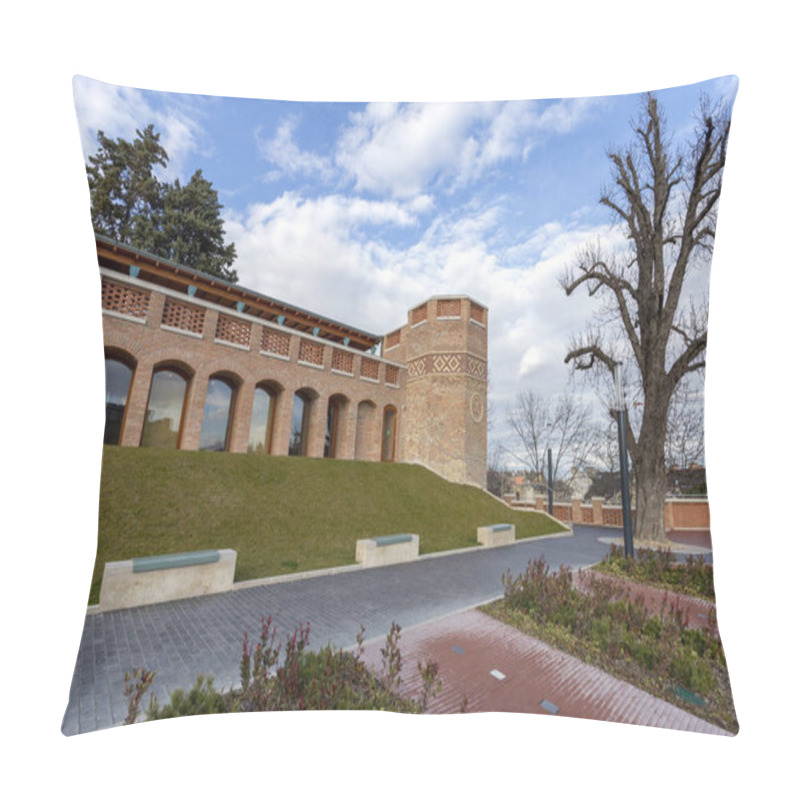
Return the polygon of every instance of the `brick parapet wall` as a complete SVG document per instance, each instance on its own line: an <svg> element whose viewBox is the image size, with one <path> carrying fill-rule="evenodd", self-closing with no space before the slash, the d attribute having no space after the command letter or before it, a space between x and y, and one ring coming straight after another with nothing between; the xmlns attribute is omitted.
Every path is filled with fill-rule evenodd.
<svg viewBox="0 0 800 800"><path fill-rule="evenodd" d="M618 528L622 527L622 508L618 505L606 504L602 498L592 498L591 504L585 504L578 497L567 503L559 502L553 504L553 516L560 520L576 524L584 524ZM665 506L665 530L710 530L709 502L707 498L676 497L667 499ZM532 507L538 510L547 510L547 498L537 494L533 502L515 500L511 494L504 498L511 507ZM632 511L635 520L635 507Z"/></svg>

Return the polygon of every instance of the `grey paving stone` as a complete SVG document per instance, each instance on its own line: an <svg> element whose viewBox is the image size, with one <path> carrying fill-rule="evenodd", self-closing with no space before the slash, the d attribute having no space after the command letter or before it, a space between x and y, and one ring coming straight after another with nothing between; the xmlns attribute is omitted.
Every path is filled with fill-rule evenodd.
<svg viewBox="0 0 800 800"><path fill-rule="evenodd" d="M392 622L408 627L487 602L502 594L502 574L521 572L530 560L542 555L554 569L562 564L577 568L598 562L609 549L597 539L608 531L578 526L573 536L532 540L505 547L421 559L417 562L257 586L221 594L87 616L76 661L69 702L61 729L66 736L120 724L128 711L123 693L125 671L141 666L158 672L153 685L160 702L166 702L173 688L193 686L197 674L214 674L217 687L238 684L238 662L245 630L251 641L260 635L262 618L271 616L282 641L296 626L311 623L310 645L315 649L330 643L339 647L352 647L363 623L367 640L386 636Z"/></svg>

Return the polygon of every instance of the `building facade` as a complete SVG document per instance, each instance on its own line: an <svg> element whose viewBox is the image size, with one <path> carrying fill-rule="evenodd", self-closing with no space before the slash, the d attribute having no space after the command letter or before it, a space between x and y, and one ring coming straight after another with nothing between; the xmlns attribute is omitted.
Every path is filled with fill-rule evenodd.
<svg viewBox="0 0 800 800"><path fill-rule="evenodd" d="M101 279L106 379L106 444L228 451L232 452L419 463L451 481L486 485L487 307L465 296L434 297L408 311L406 324L384 336L369 333L98 236L96 240Z"/></svg>

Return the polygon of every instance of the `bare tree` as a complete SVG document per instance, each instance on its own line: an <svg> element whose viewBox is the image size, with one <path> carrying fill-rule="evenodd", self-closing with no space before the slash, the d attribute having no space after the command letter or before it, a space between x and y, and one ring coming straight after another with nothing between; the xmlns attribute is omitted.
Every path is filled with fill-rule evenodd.
<svg viewBox="0 0 800 800"><path fill-rule="evenodd" d="M584 467L594 447L593 439L595 432L589 408L572 395L563 395L553 399L530 391L518 394L515 405L508 411L508 423L516 435L516 439L521 449L512 455L525 464L530 471L546 480L547 472L547 449L551 448L553 463L553 480L561 482L569 489L576 472Z"/></svg>
<svg viewBox="0 0 800 800"><path fill-rule="evenodd" d="M624 361L629 372L634 373L641 402L641 419L637 430L629 424L628 443L637 484L635 538L665 541L663 506L667 488L665 453L670 403L679 384L686 376L704 370L707 335L707 301L684 297L685 284L692 268L709 261L714 241L717 210L730 126L730 108L721 103L712 108L708 100L702 100L694 140L685 153L665 139L665 123L656 97L645 96L641 116L633 122L634 140L626 149L609 152L615 187L602 195L600 203L610 209L616 223L621 226L629 245L622 251L606 253L599 246L586 249L561 280L568 297L585 283L590 295L605 299L599 325L572 343L565 360L579 370L601 369L611 376L616 361Z"/></svg>
<svg viewBox="0 0 800 800"><path fill-rule="evenodd" d="M693 464L704 464L704 413L702 393L702 380L694 384L688 380L684 380L678 385L672 399L668 419L666 439L666 462L668 466L676 466L680 469L687 469Z"/></svg>

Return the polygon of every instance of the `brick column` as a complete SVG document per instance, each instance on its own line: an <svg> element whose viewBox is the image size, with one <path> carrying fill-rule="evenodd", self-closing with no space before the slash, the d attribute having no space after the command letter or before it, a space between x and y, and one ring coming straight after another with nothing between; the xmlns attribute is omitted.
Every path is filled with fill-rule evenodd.
<svg viewBox="0 0 800 800"><path fill-rule="evenodd" d="M573 498L571 506L571 520L573 524L582 524L582 498Z"/></svg>
<svg viewBox="0 0 800 800"><path fill-rule="evenodd" d="M308 428L306 432L306 456L311 457L322 458L324 454L324 446L327 421L327 396L323 397L318 395L310 401L310 406L308 421Z"/></svg>
<svg viewBox="0 0 800 800"><path fill-rule="evenodd" d="M209 374L207 369L195 374L189 382L187 391L181 437L178 449L185 450L197 450L199 446L200 435L206 394L209 381Z"/></svg>
<svg viewBox="0 0 800 800"><path fill-rule="evenodd" d="M591 497L592 511L592 520L594 525L603 525L604 522L603 509L604 498L600 497Z"/></svg>
<svg viewBox="0 0 800 800"><path fill-rule="evenodd" d="M232 411L232 428L230 432L229 452L247 453L248 444L255 388L255 384L251 382L245 382L236 389Z"/></svg>
<svg viewBox="0 0 800 800"><path fill-rule="evenodd" d="M125 412L124 423L120 445L139 447L145 418L153 371L152 370L153 364L149 361L139 361L134 371Z"/></svg>
<svg viewBox="0 0 800 800"><path fill-rule="evenodd" d="M664 520L665 530L668 531L675 529L674 512L674 505L668 498L665 503L664 512Z"/></svg>
<svg viewBox="0 0 800 800"><path fill-rule="evenodd" d="M273 422L272 442L271 453L277 455L288 455L291 427L291 421L295 387L289 387L280 393L275 400L275 408Z"/></svg>

